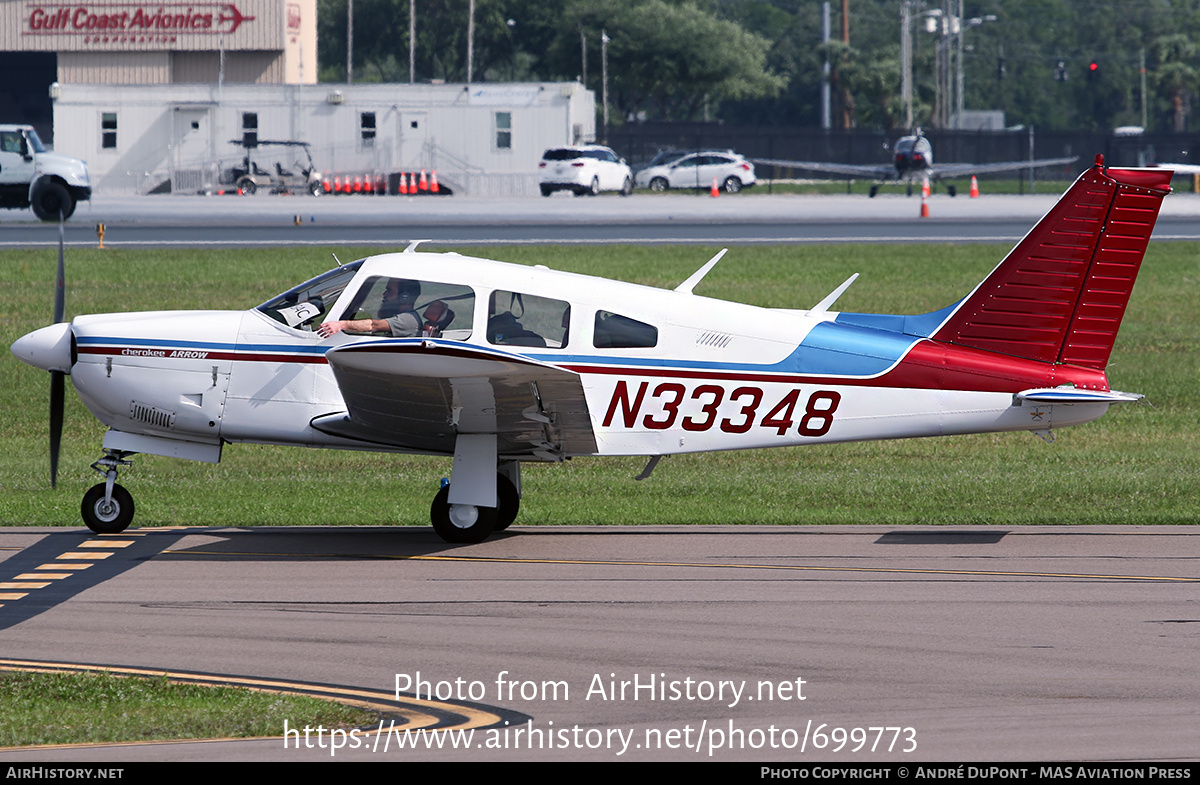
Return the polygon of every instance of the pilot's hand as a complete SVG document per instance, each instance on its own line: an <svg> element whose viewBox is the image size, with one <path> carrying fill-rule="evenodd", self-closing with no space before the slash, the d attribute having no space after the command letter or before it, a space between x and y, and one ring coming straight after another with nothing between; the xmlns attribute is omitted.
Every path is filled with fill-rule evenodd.
<svg viewBox="0 0 1200 785"><path fill-rule="evenodd" d="M317 329L317 333L323 338L327 338L334 334L344 329L344 322L340 321L322 323Z"/></svg>

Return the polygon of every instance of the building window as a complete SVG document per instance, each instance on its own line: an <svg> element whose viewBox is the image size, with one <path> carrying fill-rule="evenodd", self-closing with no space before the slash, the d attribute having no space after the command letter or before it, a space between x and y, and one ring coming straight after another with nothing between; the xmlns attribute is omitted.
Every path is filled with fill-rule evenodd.
<svg viewBox="0 0 1200 785"><path fill-rule="evenodd" d="M242 113L242 126L243 146L249 149L257 147L258 139L258 120L257 113Z"/></svg>
<svg viewBox="0 0 1200 785"><path fill-rule="evenodd" d="M102 114L101 122L102 130L102 149L117 149L117 114L114 112L106 112Z"/></svg>
<svg viewBox="0 0 1200 785"><path fill-rule="evenodd" d="M512 148L512 120L510 112L496 112L494 116L495 128L495 143L496 149L507 150Z"/></svg>
<svg viewBox="0 0 1200 785"><path fill-rule="evenodd" d="M373 112L362 112L360 115L360 135L361 143L363 148L369 148L373 147L376 136L376 114Z"/></svg>

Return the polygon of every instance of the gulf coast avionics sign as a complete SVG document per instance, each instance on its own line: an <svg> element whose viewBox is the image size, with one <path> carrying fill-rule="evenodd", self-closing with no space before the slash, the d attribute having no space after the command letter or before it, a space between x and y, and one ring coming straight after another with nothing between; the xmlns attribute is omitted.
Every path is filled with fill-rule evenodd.
<svg viewBox="0 0 1200 785"><path fill-rule="evenodd" d="M256 17L245 13L234 3L200 3L151 4L137 3L30 3L25 6L22 33L26 36L103 36L132 41L143 35L157 41L162 37L202 35L211 36L231 36L247 23L254 22Z"/></svg>

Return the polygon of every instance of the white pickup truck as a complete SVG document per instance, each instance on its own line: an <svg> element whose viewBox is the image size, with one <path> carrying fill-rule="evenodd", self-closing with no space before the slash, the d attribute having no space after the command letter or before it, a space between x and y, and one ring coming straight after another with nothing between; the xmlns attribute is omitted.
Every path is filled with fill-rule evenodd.
<svg viewBox="0 0 1200 785"><path fill-rule="evenodd" d="M47 221L69 218L74 211L77 202L90 199L91 189L86 162L48 151L31 125L0 125L0 207L10 209L31 207L39 219Z"/></svg>

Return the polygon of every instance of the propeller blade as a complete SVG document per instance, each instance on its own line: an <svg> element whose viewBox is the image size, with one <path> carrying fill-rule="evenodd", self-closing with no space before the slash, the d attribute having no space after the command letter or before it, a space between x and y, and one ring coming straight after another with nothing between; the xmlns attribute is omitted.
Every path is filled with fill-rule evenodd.
<svg viewBox="0 0 1200 785"><path fill-rule="evenodd" d="M61 442L64 404L65 374L60 371L51 371L49 434L51 482L52 488L56 488L57 473ZM65 271L64 252L65 240L64 217L60 211L58 255L54 300L54 324L65 322Z"/></svg>
<svg viewBox="0 0 1200 785"><path fill-rule="evenodd" d="M53 323L63 322L65 318L65 272L64 253L65 237L64 222L60 211L58 261L54 299L54 318Z"/></svg>
<svg viewBox="0 0 1200 785"><path fill-rule="evenodd" d="M56 487L57 473L63 421L65 374L59 371L51 371L50 406L50 464L52 489Z"/></svg>

